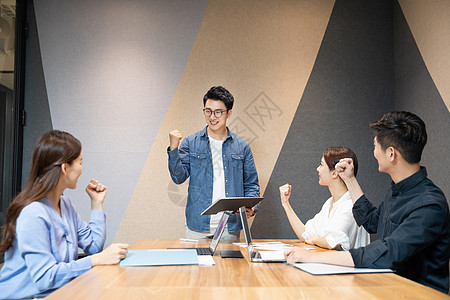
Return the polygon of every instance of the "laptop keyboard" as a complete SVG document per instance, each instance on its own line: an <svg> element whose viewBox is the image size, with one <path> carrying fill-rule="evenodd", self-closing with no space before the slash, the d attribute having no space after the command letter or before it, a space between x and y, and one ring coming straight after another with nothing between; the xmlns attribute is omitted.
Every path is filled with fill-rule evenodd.
<svg viewBox="0 0 450 300"><path fill-rule="evenodd" d="M198 255L210 255L212 254L210 249L208 248L195 248L197 252Z"/></svg>

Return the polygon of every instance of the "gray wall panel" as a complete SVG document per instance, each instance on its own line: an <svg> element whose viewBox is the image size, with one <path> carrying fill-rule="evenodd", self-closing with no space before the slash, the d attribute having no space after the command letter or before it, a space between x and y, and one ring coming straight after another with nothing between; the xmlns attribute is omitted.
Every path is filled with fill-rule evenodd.
<svg viewBox="0 0 450 300"><path fill-rule="evenodd" d="M337 0L311 75L265 193L261 209L254 221L252 231L255 237L266 238L296 238L280 203L278 187L287 182L293 185L291 204L301 220L305 222L317 213L326 199L330 197L328 189L319 185L316 169L320 162L323 150L330 146L347 146L353 149L358 157L360 165L358 176L361 186L370 199L376 204L380 203L389 184L388 176L377 171L377 163L373 156L373 138L369 123L377 119L384 113L393 109L392 5L390 1L341 1Z"/></svg>
<svg viewBox="0 0 450 300"><path fill-rule="evenodd" d="M24 101L24 108L27 114L26 123L24 130L23 165L22 180L22 186L26 185L31 167L32 153L34 145L42 133L52 129L52 124L44 75L42 65L41 54L39 45L33 1L28 0L27 7L28 38L26 42L25 82Z"/></svg>
<svg viewBox="0 0 450 300"><path fill-rule="evenodd" d="M107 245L114 238L154 140L186 64L208 1L204 0L183 1L147 0L126 1L122 0L68 1L39 0L34 2L45 83L41 89L47 89L51 118L54 128L70 132L83 143L84 169L76 190L68 190L64 193L69 196L83 219L88 220L90 216L90 204L84 189L92 177L99 180L109 187L105 205L108 215L107 229L108 233ZM26 100L28 105L36 100L29 95ZM40 59L34 57L35 64Z"/></svg>

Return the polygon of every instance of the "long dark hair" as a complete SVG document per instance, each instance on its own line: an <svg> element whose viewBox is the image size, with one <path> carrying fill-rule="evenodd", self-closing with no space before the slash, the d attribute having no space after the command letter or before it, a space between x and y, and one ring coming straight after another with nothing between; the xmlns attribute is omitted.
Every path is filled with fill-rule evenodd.
<svg viewBox="0 0 450 300"><path fill-rule="evenodd" d="M43 134L34 147L32 162L32 166L28 182L23 191L19 193L11 203L8 210L6 218L6 223L3 229L2 238L0 245L0 255L3 255L10 247L14 241L15 235L16 221L22 209L31 203L39 200L43 198L57 186L60 175L61 166L64 162L71 164L81 153L81 143L69 133L57 130L52 130Z"/></svg>

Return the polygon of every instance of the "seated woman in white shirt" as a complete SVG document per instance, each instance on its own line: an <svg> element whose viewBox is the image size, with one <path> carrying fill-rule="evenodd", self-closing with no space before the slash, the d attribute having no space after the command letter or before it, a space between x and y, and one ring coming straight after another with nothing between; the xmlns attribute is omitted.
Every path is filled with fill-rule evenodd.
<svg viewBox="0 0 450 300"><path fill-rule="evenodd" d="M288 183L279 188L282 205L288 217L290 223L293 229L300 240L309 244L313 244L323 248L342 250L347 250L367 245L370 241L369 235L362 226L360 228L354 219L352 211L353 204L347 188L345 184L339 176L335 169L335 165L343 158L352 157L354 164L354 173L356 177L358 166L358 162L355 154L351 149L344 147L330 147L323 152L323 156L320 164L317 169L319 177L319 184L328 187L331 196L324 204L320 212L316 214L314 218L308 221L304 224L298 217L292 208L289 202L292 187Z"/></svg>
<svg viewBox="0 0 450 300"><path fill-rule="evenodd" d="M116 264L126 255L128 244L114 244L103 250L106 237L105 214L102 210L107 188L96 180L91 180L86 189L91 203L91 219L89 225L81 219L68 197L62 195L66 188L72 189L76 188L78 179L82 172L81 143L69 133L53 130L44 134L35 145L30 176L26 187L12 202L9 207L0 245L0 255L4 255L5 261L0 274L0 299L18 299L48 294L96 265L107 264ZM91 256L78 259L78 247Z"/></svg>

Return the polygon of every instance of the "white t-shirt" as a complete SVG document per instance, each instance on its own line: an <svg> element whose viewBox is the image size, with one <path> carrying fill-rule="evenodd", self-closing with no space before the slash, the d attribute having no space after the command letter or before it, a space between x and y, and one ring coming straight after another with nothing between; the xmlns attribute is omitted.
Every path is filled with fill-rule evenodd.
<svg viewBox="0 0 450 300"><path fill-rule="evenodd" d="M223 163L222 154L222 147L224 140L216 140L210 137L209 138L212 157L213 171L213 192L212 201L214 202L219 199L225 197L225 183ZM223 212L211 216L210 225L210 232L215 232L218 224L222 216Z"/></svg>
<svg viewBox="0 0 450 300"><path fill-rule="evenodd" d="M326 236L327 243L333 248L339 245L345 250L365 246L370 243L370 237L366 230L362 226L358 227L352 213L353 204L349 192L347 192L338 200L334 204L331 212L329 211L332 199L334 198L330 197L324 204L320 212L315 215L314 218L306 222L305 227L305 232L301 235L305 240L314 235L320 237Z"/></svg>

